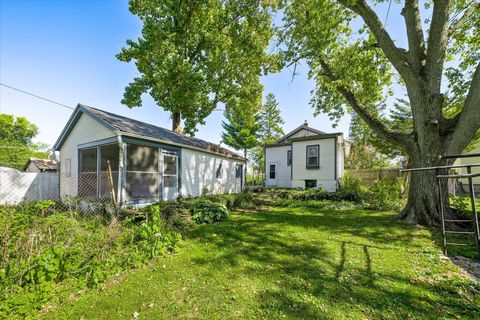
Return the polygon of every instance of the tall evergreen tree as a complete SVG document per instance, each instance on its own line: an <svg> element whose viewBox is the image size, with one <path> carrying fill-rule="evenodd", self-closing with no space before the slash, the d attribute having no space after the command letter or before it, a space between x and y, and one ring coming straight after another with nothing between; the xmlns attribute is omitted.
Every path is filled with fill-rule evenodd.
<svg viewBox="0 0 480 320"><path fill-rule="evenodd" d="M262 95L257 93L261 90L261 86L258 82L256 86L247 87L242 90L242 94L229 100L226 106L226 110L224 114L227 121L222 121L222 126L224 130L222 137L223 142L229 146L238 150L243 150L245 159L247 156L247 152L258 145L258 141L259 137L258 133L261 125L259 121L259 111L261 102L259 98ZM244 174L245 178L247 175L247 169L245 166ZM251 90L250 87L256 87L258 90Z"/></svg>
<svg viewBox="0 0 480 320"><path fill-rule="evenodd" d="M264 153L263 146L276 141L281 138L284 134L282 126L285 122L281 116L281 112L279 106L274 94L268 93L259 115L260 119L259 145L252 150L251 157L257 168L263 172L264 162Z"/></svg>
<svg viewBox="0 0 480 320"><path fill-rule="evenodd" d="M284 135L284 132L282 126L285 122L281 116L281 112L279 108L278 103L273 93L267 93L266 100L260 113L260 122L261 126L260 135L260 141L262 144L273 143Z"/></svg>

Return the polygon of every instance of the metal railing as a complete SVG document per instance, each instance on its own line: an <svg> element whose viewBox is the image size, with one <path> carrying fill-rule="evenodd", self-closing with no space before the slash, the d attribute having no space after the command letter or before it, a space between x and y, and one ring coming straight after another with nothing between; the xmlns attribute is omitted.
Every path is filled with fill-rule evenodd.
<svg viewBox="0 0 480 320"><path fill-rule="evenodd" d="M477 259L480 259L480 229L475 196L475 188L473 182L473 178L480 177L480 173L472 173L472 168L480 167L480 164L473 164L455 165L451 165L404 169L399 171L404 172L412 172L430 171L434 170L436 174L437 183L440 206L441 220L441 230L443 242L443 251L445 255L448 255L448 246L467 246L470 244L453 242L448 242L447 234L470 235L474 235L475 239L475 243L477 250ZM444 194L442 188L442 179L463 179L468 179L468 182L471 208L473 219L445 219L445 212L444 203L446 203L443 198ZM474 231L468 231L448 230L446 227L446 223L473 223ZM480 157L480 153L474 153L470 154L451 154L442 156L441 159L448 159L467 158ZM448 174L448 170L453 169L461 169L466 167L467 173L465 174Z"/></svg>

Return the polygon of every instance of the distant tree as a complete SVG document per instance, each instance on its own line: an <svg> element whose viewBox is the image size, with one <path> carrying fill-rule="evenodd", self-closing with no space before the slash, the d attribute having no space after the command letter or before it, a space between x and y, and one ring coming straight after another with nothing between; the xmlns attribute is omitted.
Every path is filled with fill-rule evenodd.
<svg viewBox="0 0 480 320"><path fill-rule="evenodd" d="M22 169L27 160L32 157L41 158L48 158L48 152L46 152L46 145L39 143L33 143L32 140L38 133L38 127L23 117L16 117L10 114L0 114L0 166L10 167L18 169Z"/></svg>
<svg viewBox="0 0 480 320"><path fill-rule="evenodd" d="M237 94L242 87L254 85L261 75L269 70L274 64L274 56L266 53L273 33L271 25L269 2L253 0L209 0L185 1L129 0L130 11L139 17L143 24L142 35L135 41L127 39L127 44L116 57L121 61L128 62L134 60L139 74L126 88L122 102L130 108L142 106L142 94L149 93L158 105L172 114L172 130L192 134L196 131L197 124L204 124L204 120L216 107L218 103L224 103ZM183 118L185 129L181 128Z"/></svg>
<svg viewBox="0 0 480 320"><path fill-rule="evenodd" d="M0 114L0 140L5 140L20 143L26 145L30 144L32 140L38 133L38 127L34 124L29 122L26 118L22 117L16 117L11 114Z"/></svg>
<svg viewBox="0 0 480 320"><path fill-rule="evenodd" d="M260 121L259 140L259 145L252 149L251 156L250 156L256 169L263 172L264 162L264 155L263 146L270 143L273 143L282 137L284 133L282 126L285 122L282 117L280 108L274 94L268 92L265 102L262 107L259 114Z"/></svg>
<svg viewBox="0 0 480 320"><path fill-rule="evenodd" d="M273 93L267 93L266 100L260 112L260 122L261 126L260 133L260 141L262 144L273 143L284 135L284 132L282 126L285 122L281 116L281 112L275 97Z"/></svg>
<svg viewBox="0 0 480 320"><path fill-rule="evenodd" d="M249 91L240 96L230 99L227 105L226 111L224 113L226 120L222 122L223 131L222 135L222 139L224 143L233 148L239 150L243 150L245 158L247 155L247 151L258 145L260 126L261 126L259 116L260 102L257 93Z"/></svg>

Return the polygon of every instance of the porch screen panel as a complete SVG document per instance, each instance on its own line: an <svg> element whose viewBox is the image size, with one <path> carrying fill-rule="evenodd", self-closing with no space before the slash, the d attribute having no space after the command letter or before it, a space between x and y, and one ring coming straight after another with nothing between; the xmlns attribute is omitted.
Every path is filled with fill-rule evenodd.
<svg viewBox="0 0 480 320"><path fill-rule="evenodd" d="M80 167L78 181L78 195L82 196L97 197L97 148L81 149L80 152Z"/></svg>
<svg viewBox="0 0 480 320"><path fill-rule="evenodd" d="M159 174L159 152L158 148L154 148L143 146L129 144L127 145L126 182L126 192L129 200L138 199L159 199L159 187L160 183Z"/></svg>
<svg viewBox="0 0 480 320"><path fill-rule="evenodd" d="M101 146L100 151L100 160L101 168L100 166L99 189L99 197L103 199L111 199L111 188L109 183L108 168L108 161L110 161L111 168L115 195L118 196L118 192L117 187L118 183L119 153L119 146L116 144L107 145Z"/></svg>

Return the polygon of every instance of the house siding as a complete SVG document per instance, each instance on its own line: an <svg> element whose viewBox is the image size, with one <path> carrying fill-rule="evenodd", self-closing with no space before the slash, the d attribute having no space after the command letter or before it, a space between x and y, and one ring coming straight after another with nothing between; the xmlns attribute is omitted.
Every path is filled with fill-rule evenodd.
<svg viewBox="0 0 480 320"><path fill-rule="evenodd" d="M78 196L78 188L78 145L108 138L115 137L114 133L89 115L85 113L82 113L76 124L71 131L60 149L60 161L59 165L60 171L60 195L63 200L67 196ZM66 171L67 159L70 159L71 174L69 176Z"/></svg>
<svg viewBox="0 0 480 320"><path fill-rule="evenodd" d="M479 157L472 157L470 158L459 158L455 161L454 165L458 165L476 164L480 163L480 161ZM476 188L475 192L477 193L479 192L478 187L479 184L480 186L480 177L473 177L472 180ZM458 179L464 186L465 190L468 191L468 179L464 178L465 179ZM476 145L474 149L466 153L480 153L480 143ZM472 167L472 174L476 174L480 173L480 167ZM457 169L457 171L461 174L465 174L467 173L467 169L465 168Z"/></svg>
<svg viewBox="0 0 480 320"><path fill-rule="evenodd" d="M326 139L320 139L304 141L296 141L292 143L293 174L292 187L297 188L305 188L305 180L317 180L317 186L331 192L336 191L337 183L335 172L338 167L344 167L339 163L338 153L335 157L335 150L342 149L337 146L335 149L336 138L330 138ZM309 169L306 168L306 147L310 145L319 145L319 168ZM337 178L342 172L337 171ZM337 161L337 168L335 164L336 159Z"/></svg>
<svg viewBox="0 0 480 320"><path fill-rule="evenodd" d="M237 193L241 191L242 184L239 178L236 178L236 164L243 164L245 169L245 163L241 161L186 148L182 148L181 153L181 181L180 194L183 196L200 196L204 190L211 194ZM222 164L223 174L221 178L217 178L217 170L220 164Z"/></svg>
<svg viewBox="0 0 480 320"><path fill-rule="evenodd" d="M286 146L282 146L268 147L265 150L265 163L266 185L269 187L278 187L289 188L293 185L291 184L292 172L292 167L287 165L287 151L292 149L290 144ZM274 180L269 178L269 169L270 165L276 165L276 176ZM292 153L292 161L294 157Z"/></svg>

